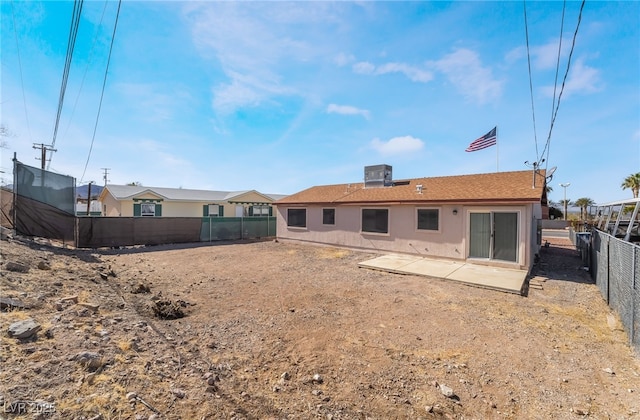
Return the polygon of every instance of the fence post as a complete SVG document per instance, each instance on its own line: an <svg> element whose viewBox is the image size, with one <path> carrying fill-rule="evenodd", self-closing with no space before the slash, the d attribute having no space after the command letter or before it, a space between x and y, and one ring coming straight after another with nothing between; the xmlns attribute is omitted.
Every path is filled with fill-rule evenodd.
<svg viewBox="0 0 640 420"><path fill-rule="evenodd" d="M606 299L608 306L610 303L610 268L610 254L609 256L610 250L610 238L607 238L606 248L607 252L607 257L606 261L607 267L606 273L607 273L606 279L607 289L607 294Z"/></svg>
<svg viewBox="0 0 640 420"><path fill-rule="evenodd" d="M635 313L637 293L635 293L636 287L636 255L637 253L635 249L632 249L633 254L632 255L632 282L631 305L631 317L630 336L631 346L634 347L635 341Z"/></svg>

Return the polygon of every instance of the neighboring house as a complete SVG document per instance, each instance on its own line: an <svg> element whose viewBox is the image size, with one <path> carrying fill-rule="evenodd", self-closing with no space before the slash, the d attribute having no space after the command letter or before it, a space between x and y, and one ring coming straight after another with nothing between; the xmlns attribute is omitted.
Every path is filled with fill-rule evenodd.
<svg viewBox="0 0 640 420"><path fill-rule="evenodd" d="M530 270L540 246L542 207L546 202L545 171L500 172L485 174L423 178L393 181L391 175L391 167L387 165L365 167L365 183L316 186L286 197L277 201L277 238L304 241L378 251L417 254L430 257L465 261Z"/></svg>
<svg viewBox="0 0 640 420"><path fill-rule="evenodd" d="M99 199L103 204L102 213L105 217L200 217L204 216L217 217L231 217L268 216L273 214L272 203L285 195L264 194L254 190L229 192L225 191L215 191L174 188L164 188L122 185L106 185L101 193Z"/></svg>
<svg viewBox="0 0 640 420"><path fill-rule="evenodd" d="M102 216L102 206L101 202L96 200L91 200L89 204L87 199L77 198L76 203L76 216Z"/></svg>

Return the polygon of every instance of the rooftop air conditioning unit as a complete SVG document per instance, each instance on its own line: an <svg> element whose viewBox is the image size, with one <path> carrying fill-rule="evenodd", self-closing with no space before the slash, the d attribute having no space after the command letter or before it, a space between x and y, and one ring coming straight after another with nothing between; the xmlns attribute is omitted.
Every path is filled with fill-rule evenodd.
<svg viewBox="0 0 640 420"><path fill-rule="evenodd" d="M364 180L365 188L376 188L392 186L393 185L392 176L392 166L384 164L368 166L364 167Z"/></svg>

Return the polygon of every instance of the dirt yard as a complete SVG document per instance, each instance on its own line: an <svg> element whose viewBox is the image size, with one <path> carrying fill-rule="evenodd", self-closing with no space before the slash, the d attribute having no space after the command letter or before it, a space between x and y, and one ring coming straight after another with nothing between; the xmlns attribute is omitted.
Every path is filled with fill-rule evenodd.
<svg viewBox="0 0 640 420"><path fill-rule="evenodd" d="M535 273L537 286L522 297L433 279L360 269L356 264L377 255L341 249L277 242L138 248L122 250L76 251L16 239L1 242L0 294L3 310L0 320L0 418L111 419L410 419L452 418L568 419L584 417L603 419L640 418L640 359L633 354L617 317L610 312L567 240L555 239L543 253Z"/></svg>

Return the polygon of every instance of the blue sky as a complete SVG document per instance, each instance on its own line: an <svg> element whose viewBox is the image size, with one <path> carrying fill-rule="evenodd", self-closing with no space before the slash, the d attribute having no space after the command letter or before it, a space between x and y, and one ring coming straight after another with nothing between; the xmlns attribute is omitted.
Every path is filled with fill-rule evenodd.
<svg viewBox="0 0 640 420"><path fill-rule="evenodd" d="M581 2L567 2L561 37L563 2L526 2L535 122L534 129L527 56L523 2L185 2L124 1L121 6L100 116L92 144L92 139L118 2L85 1L83 8L50 170L76 177L78 182L104 183L102 168L109 168L109 183L122 184L135 181L151 186L222 190L255 189L262 192L290 194L315 185L362 182L364 165L392 164L394 179L524 170L528 163L547 157L541 168L558 167L551 182L551 200L563 199L562 183L569 183L567 199L588 197L599 203L631 197L631 191L619 188L625 176L640 171L640 2L585 2L567 79L547 151L543 153L550 128L559 44L562 39L556 98L567 67ZM10 184L11 159L15 151L21 162L40 167L35 143L52 144L74 2L2 1L1 123L9 132L2 154L3 181ZM497 125L499 146L467 154L465 147Z"/></svg>

